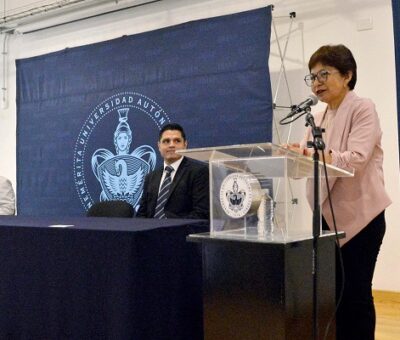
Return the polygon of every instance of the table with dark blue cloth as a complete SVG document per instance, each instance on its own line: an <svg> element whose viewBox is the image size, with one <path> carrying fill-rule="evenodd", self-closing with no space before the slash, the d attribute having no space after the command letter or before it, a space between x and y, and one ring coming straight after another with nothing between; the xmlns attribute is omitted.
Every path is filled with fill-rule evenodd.
<svg viewBox="0 0 400 340"><path fill-rule="evenodd" d="M10 217L0 216L0 339L202 339L202 281L201 252L196 244L186 242L186 235L209 230L208 223L196 220L171 220L100 218L64 218Z"/></svg>

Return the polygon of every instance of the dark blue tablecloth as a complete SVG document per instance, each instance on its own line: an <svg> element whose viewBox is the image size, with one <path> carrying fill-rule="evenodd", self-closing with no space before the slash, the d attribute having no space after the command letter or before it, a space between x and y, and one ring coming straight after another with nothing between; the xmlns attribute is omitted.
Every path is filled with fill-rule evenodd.
<svg viewBox="0 0 400 340"><path fill-rule="evenodd" d="M198 245L184 241L188 234L207 231L209 226L203 221L185 220L121 219L109 218L58 218L0 217L0 339L196 339L202 339L202 290L201 253ZM51 225L73 225L69 227L48 227Z"/></svg>

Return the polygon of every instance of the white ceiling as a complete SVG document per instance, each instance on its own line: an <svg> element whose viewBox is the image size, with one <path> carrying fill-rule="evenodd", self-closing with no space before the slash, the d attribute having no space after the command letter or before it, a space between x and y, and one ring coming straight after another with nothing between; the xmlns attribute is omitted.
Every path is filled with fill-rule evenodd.
<svg viewBox="0 0 400 340"><path fill-rule="evenodd" d="M160 0L43 0L39 1L29 0L2 0L0 7L0 31L10 31L17 30L22 26L40 22L45 26L50 26L54 24L54 18L57 18L57 24L74 21L89 17L96 16L149 3L162 1Z"/></svg>

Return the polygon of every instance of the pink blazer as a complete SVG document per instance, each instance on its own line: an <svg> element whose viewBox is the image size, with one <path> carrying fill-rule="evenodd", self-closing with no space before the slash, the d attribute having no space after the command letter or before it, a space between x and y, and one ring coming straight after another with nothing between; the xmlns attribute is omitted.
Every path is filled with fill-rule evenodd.
<svg viewBox="0 0 400 340"><path fill-rule="evenodd" d="M382 165L383 161L383 151L381 145L382 132L375 106L371 100L359 97L351 90L340 105L330 127L334 130L325 141L327 150L331 150L332 160L332 165L345 169L355 169L354 178L331 178L329 182L337 229L346 233L346 238L341 240L341 245L345 244L365 227L380 213L392 203L384 188L384 178ZM321 193L322 213L331 230L334 229L332 217L326 192L326 187L323 183ZM301 145L304 149L307 140L312 140L311 130L308 128ZM315 114L316 125L320 126L324 112ZM312 202L309 197L310 205Z"/></svg>

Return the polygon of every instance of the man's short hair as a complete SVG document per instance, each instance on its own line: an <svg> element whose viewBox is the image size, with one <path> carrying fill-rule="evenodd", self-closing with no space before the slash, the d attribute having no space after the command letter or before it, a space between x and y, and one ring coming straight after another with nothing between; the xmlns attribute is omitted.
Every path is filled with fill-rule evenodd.
<svg viewBox="0 0 400 340"><path fill-rule="evenodd" d="M180 131L184 141L186 141L186 136L184 130L182 126L176 123L170 123L163 126L159 133L159 140L160 142L163 133L168 130L176 130Z"/></svg>

